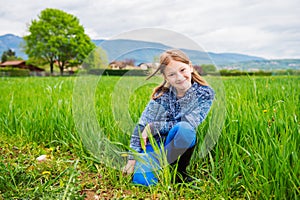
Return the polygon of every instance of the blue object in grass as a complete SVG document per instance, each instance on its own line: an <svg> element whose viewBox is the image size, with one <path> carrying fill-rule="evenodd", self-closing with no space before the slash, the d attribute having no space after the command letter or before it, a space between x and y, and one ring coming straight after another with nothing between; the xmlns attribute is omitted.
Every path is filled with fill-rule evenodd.
<svg viewBox="0 0 300 200"><path fill-rule="evenodd" d="M179 156L183 154L185 150L194 146L196 142L196 132L190 124L186 122L179 122L171 129L168 135L164 144L164 147L167 153L167 158L170 163L174 162ZM138 184L148 186L156 185L158 181L157 174L161 168L159 162L156 155L151 144L146 144L146 152L143 151L140 155L141 155L137 161L135 165L135 170L132 181L134 184ZM157 147L160 147L159 143Z"/></svg>
<svg viewBox="0 0 300 200"><path fill-rule="evenodd" d="M144 186L156 185L158 181L157 175L156 174L160 168L159 162L155 156L155 154L153 148L149 143L147 146L146 144L146 153L142 151L141 155L137 161L135 165L135 169L132 181L135 184L146 185Z"/></svg>

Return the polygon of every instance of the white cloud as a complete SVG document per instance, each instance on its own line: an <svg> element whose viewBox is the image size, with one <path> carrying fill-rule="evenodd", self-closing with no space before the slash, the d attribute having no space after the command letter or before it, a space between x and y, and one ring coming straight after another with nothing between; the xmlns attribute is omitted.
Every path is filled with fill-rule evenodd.
<svg viewBox="0 0 300 200"><path fill-rule="evenodd" d="M7 1L1 0L0 17L0 25L1 23L0 35L11 33L23 36L26 32L26 23L37 17L42 10L49 7L60 9L77 16L88 34L94 39L107 38L111 38L121 33L142 28L160 28L170 30L184 35L195 41L209 51L218 52L227 52L246 53L251 55L262 56L269 58L274 58L289 57L300 58L300 9L297 0L226 0L204 1L192 0L188 1L180 0L169 0L165 1L157 0L125 0L121 1L117 0L104 1L94 0L63 0L40 1L28 0L23 0Z"/></svg>

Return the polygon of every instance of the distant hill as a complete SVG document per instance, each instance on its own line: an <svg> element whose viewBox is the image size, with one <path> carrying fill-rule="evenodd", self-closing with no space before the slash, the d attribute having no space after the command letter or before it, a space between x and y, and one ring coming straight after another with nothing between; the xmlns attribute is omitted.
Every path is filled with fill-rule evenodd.
<svg viewBox="0 0 300 200"><path fill-rule="evenodd" d="M21 50L21 44L23 41L23 39L21 37L13 35L14 34L5 34L7 35L0 36L0 56L2 56L3 52L9 50L7 49L12 49L16 54L16 56L21 57L24 59L27 59L27 55L23 52ZM1 59L0 57L0 61L1 63Z"/></svg>
<svg viewBox="0 0 300 200"><path fill-rule="evenodd" d="M158 57L160 53L167 49L172 48L160 43L140 41L134 40L92 40L98 47L99 45L108 53L109 61L127 59L135 59L135 64L153 62L154 58ZM205 64L214 63L218 65L224 65L232 63L236 63L252 61L260 61L264 60L263 58L241 54L235 53L216 53L199 51L187 49L182 49L187 53L194 64ZM0 37L0 54L9 49L9 48L15 51L17 56L27 60L28 56L21 51L21 45L23 41L21 37L11 34L7 34Z"/></svg>
<svg viewBox="0 0 300 200"><path fill-rule="evenodd" d="M246 61L228 64L218 65L219 68L224 69L231 69L229 70L235 69L245 71L251 71L266 70L273 71L271 70L291 69L296 70L300 70L300 59L273 59L271 60L258 60Z"/></svg>
<svg viewBox="0 0 300 200"><path fill-rule="evenodd" d="M115 60L128 59L133 58L137 64L144 62L153 62L154 57L159 56L164 50L173 48L160 43L142 41L118 39L119 40L93 40L96 45L102 47L106 51L109 56L109 60ZM186 49L181 49L187 53L194 65L195 64L209 64L213 62L218 65L221 64L227 64L232 63L249 61L256 60L264 60L264 58L234 53L215 53Z"/></svg>

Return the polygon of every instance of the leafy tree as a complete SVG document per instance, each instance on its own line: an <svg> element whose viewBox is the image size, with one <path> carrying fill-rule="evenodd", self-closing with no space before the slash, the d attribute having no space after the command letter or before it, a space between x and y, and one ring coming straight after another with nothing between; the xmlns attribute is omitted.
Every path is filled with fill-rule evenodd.
<svg viewBox="0 0 300 200"><path fill-rule="evenodd" d="M21 58L17 58L16 53L11 49L6 50L8 51L4 51L1 57L1 62L5 62L11 60L16 60Z"/></svg>
<svg viewBox="0 0 300 200"><path fill-rule="evenodd" d="M39 16L38 15L38 20L32 20L29 29L30 34L24 37L25 43L24 47L25 53L27 53L29 57L33 57L39 59L46 60L50 65L50 70L52 74L53 72L54 63L58 64L61 74L63 74L63 69L67 67L81 64L85 58L95 47L95 45L88 36L85 34L83 26L79 24L78 18L72 15L57 9L48 8L43 10Z"/></svg>
<svg viewBox="0 0 300 200"><path fill-rule="evenodd" d="M201 65L202 68L204 73L215 72L217 71L217 69L215 65L211 64L205 64Z"/></svg>
<svg viewBox="0 0 300 200"><path fill-rule="evenodd" d="M102 48L98 47L92 51L84 61L82 65L84 69L88 70L90 69L101 68L103 69L108 67L108 58L105 51Z"/></svg>

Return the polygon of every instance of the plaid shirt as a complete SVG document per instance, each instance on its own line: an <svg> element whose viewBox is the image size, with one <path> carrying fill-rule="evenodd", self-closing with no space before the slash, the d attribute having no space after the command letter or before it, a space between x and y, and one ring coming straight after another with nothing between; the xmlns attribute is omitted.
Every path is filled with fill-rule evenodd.
<svg viewBox="0 0 300 200"><path fill-rule="evenodd" d="M157 142L165 138L172 127L177 123L181 121L185 121L189 123L195 129L201 124L206 117L209 111L213 101L214 97L214 92L212 88L208 86L203 86L195 82L192 85L182 98L178 99L176 96L176 90L174 87L170 87L169 91L164 93L162 96L154 100L152 99L148 104L142 114L138 123L135 128L131 137L130 144L131 149L137 152L142 152L139 133L141 133L147 124L150 124L151 130L152 133ZM134 159L132 155L129 155L129 159Z"/></svg>

